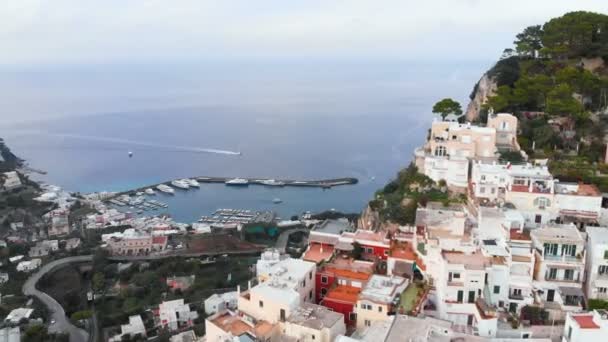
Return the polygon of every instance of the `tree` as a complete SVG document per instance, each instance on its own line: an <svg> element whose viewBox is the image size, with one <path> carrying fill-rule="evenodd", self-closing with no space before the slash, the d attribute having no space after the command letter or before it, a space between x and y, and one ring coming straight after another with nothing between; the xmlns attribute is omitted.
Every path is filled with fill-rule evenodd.
<svg viewBox="0 0 608 342"><path fill-rule="evenodd" d="M534 56L535 51L539 50L543 47L542 42L542 35L543 31L540 25L535 25L527 27L520 33L516 35L516 39L514 43L516 47L516 51L521 55L528 56Z"/></svg>
<svg viewBox="0 0 608 342"><path fill-rule="evenodd" d="M567 84L563 83L558 85L549 92L547 100L547 106L546 110L549 114L564 115L570 115L576 118L584 109L581 103L573 97L573 89Z"/></svg>
<svg viewBox="0 0 608 342"><path fill-rule="evenodd" d="M443 120L449 115L453 115L460 116L463 112L460 103L449 98L445 98L435 104L433 108L432 112L436 114L440 114Z"/></svg>
<svg viewBox="0 0 608 342"><path fill-rule="evenodd" d="M99 292L103 290L105 285L105 277L103 273L101 272L95 272L93 276L92 281L92 285L93 289L95 292Z"/></svg>

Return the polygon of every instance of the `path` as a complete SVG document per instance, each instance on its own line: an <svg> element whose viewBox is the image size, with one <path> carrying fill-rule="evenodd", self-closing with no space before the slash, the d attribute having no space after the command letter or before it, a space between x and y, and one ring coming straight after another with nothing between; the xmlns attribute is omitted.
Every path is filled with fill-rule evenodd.
<svg viewBox="0 0 608 342"><path fill-rule="evenodd" d="M61 266L72 263L90 262L94 259L92 255L79 256L69 257L53 261L45 265L32 275L28 279L23 286L22 292L28 296L35 296L45 304L52 313L52 318L56 322L49 326L49 332L54 333L68 333L70 342L87 342L89 338L89 334L85 331L73 325L65 315L63 307L53 298L47 294L36 289L37 282L46 274Z"/></svg>

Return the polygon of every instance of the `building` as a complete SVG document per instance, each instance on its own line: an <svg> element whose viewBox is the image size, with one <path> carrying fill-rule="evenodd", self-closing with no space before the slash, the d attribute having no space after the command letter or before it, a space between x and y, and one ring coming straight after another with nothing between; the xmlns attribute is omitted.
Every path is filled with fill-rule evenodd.
<svg viewBox="0 0 608 342"><path fill-rule="evenodd" d="M340 238L340 245L347 245L354 246L355 243L361 247L361 257L366 260L374 261L379 260L387 260L391 246L391 242L387 235L387 232L378 231L378 232L367 230L359 229L354 232L343 232ZM352 250L353 247L347 247L346 250ZM339 245L338 249L342 249Z"/></svg>
<svg viewBox="0 0 608 342"><path fill-rule="evenodd" d="M35 270L40 267L42 263L41 259L35 258L37 259L32 259L28 261L22 261L16 266L16 270L22 272L30 272Z"/></svg>
<svg viewBox="0 0 608 342"><path fill-rule="evenodd" d="M602 207L602 194L595 185L579 183L571 183L559 182L555 184L555 201L557 213L556 214L562 222L572 222L583 225L589 223L598 223L600 218Z"/></svg>
<svg viewBox="0 0 608 342"><path fill-rule="evenodd" d="M445 180L448 187L465 190L468 186L469 166L469 160L496 161L498 148L510 150L520 150L515 138L517 127L517 118L509 114L498 114L489 119L487 128L468 124L461 124L456 122L436 121L432 124L428 140L424 146L415 150L415 163L421 173L426 175L435 181ZM500 134L497 139L497 130Z"/></svg>
<svg viewBox="0 0 608 342"><path fill-rule="evenodd" d="M319 303L321 305L329 308L333 311L343 314L346 325L351 326L355 326L357 321L357 314L355 308L361 292L361 288L345 285L338 285L330 288Z"/></svg>
<svg viewBox="0 0 608 342"><path fill-rule="evenodd" d="M346 328L342 314L337 312L332 311L325 307L309 303L305 303L298 309L292 313L282 325L283 331L283 335L302 342L333 342L337 336L342 335L346 333Z"/></svg>
<svg viewBox="0 0 608 342"><path fill-rule="evenodd" d="M119 342L124 340L124 338L134 338L137 336L146 337L146 330L142 319L140 315L134 315L129 317L129 323L121 325L121 333L110 338L108 342Z"/></svg>
<svg viewBox="0 0 608 342"><path fill-rule="evenodd" d="M240 315L229 310L225 310L208 317L205 321L205 341L210 342L237 341L248 342L253 341L270 342L272 338L277 338L282 333L278 324L269 322L262 320L249 320L249 317Z"/></svg>
<svg viewBox="0 0 608 342"><path fill-rule="evenodd" d="M1 329L0 330L0 342L20 342L21 340L20 328L18 327L6 327Z"/></svg>
<svg viewBox="0 0 608 342"><path fill-rule="evenodd" d="M497 332L497 319L495 311L482 297L486 288L488 270L492 268L494 262L502 265L505 261L500 258L494 258L486 256L479 252L472 254L457 252L443 251L439 278L436 284L437 310L438 318L451 321L454 325L463 329L472 328L475 333L481 336L495 336Z"/></svg>
<svg viewBox="0 0 608 342"><path fill-rule="evenodd" d="M565 321L562 342L601 342L606 341L606 337L608 333L608 312L605 310L597 310L587 313L568 313Z"/></svg>
<svg viewBox="0 0 608 342"><path fill-rule="evenodd" d="M191 311L189 305L184 303L183 299L162 302L159 306L158 313L158 326L165 327L172 331L185 328L191 327L194 325L194 321L198 316L197 311Z"/></svg>
<svg viewBox="0 0 608 342"><path fill-rule="evenodd" d="M18 308L13 310L8 314L4 320L5 322L16 325L21 323L24 321L29 319L34 311L34 309L28 308Z"/></svg>
<svg viewBox="0 0 608 342"><path fill-rule="evenodd" d="M325 296L331 288L337 285L344 285L358 288L362 288L367 282L374 272L375 264L371 262L349 259L337 258L330 263L325 264L317 269L315 289L315 298L316 302L320 302Z"/></svg>
<svg viewBox="0 0 608 342"><path fill-rule="evenodd" d="M113 255L146 255L150 253L163 251L166 249L167 241L167 236L154 236L142 230L132 228L128 228L118 237L110 237L107 241L108 248Z"/></svg>
<svg viewBox="0 0 608 342"><path fill-rule="evenodd" d="M587 299L597 299L608 300L608 228L602 227L586 227L587 237L587 241L586 248L587 252L586 265L586 293Z"/></svg>
<svg viewBox="0 0 608 342"><path fill-rule="evenodd" d="M20 178L17 172L15 171L9 171L11 172L6 172L2 175L4 175L4 181L3 186L2 186L5 191L9 191L20 188L22 185Z"/></svg>
<svg viewBox="0 0 608 342"><path fill-rule="evenodd" d="M525 230L521 226L520 228L510 228L509 240L508 245L511 252L510 261L508 289L508 311L514 313L519 313L524 306L533 304L534 298L533 286L534 282L535 253L529 230Z"/></svg>
<svg viewBox="0 0 608 342"><path fill-rule="evenodd" d="M508 170L508 183L505 196L505 201L511 204L526 218L525 226L535 228L554 219L555 217L556 206L554 202L554 189L555 181L546 166L535 166L528 163L523 165L512 165Z"/></svg>
<svg viewBox="0 0 608 342"><path fill-rule="evenodd" d="M335 248L344 232L350 232L354 229L347 219L337 219L335 220L329 219L317 224L316 224L310 232L308 240L309 244L307 251L304 254L302 258L305 260L317 263L330 260L334 253Z"/></svg>
<svg viewBox="0 0 608 342"><path fill-rule="evenodd" d="M409 283L405 278L394 276L389 277L375 274L370 279L362 290L357 301L355 309L358 330L370 326L372 322L377 321L387 320L389 316L394 314L399 303L401 293L405 290Z"/></svg>
<svg viewBox="0 0 608 342"><path fill-rule="evenodd" d="M65 240L65 250L68 251L74 250L80 246L81 242L80 238L72 238Z"/></svg>
<svg viewBox="0 0 608 342"><path fill-rule="evenodd" d="M69 209L58 208L58 209L53 210L48 213L44 215L49 222L48 236L57 236L66 235L70 233L71 231L69 223Z"/></svg>
<svg viewBox="0 0 608 342"><path fill-rule="evenodd" d="M232 310L236 310L238 302L238 294L237 290L232 292L228 292L221 294L214 294L207 298L204 302L205 311L207 315L211 315L216 313L227 309Z"/></svg>
<svg viewBox="0 0 608 342"><path fill-rule="evenodd" d="M9 282L9 275L8 273L0 272L0 284L3 284L7 282L8 280Z"/></svg>
<svg viewBox="0 0 608 342"><path fill-rule="evenodd" d="M541 303L542 307L548 311L553 319L564 319L565 312L582 310L583 294L582 285L584 278L586 253L584 236L573 224L563 225L554 224L539 229L531 230L531 236L535 252L535 263L534 286L538 289L535 294L537 302Z"/></svg>
<svg viewBox="0 0 608 342"><path fill-rule="evenodd" d="M193 330L188 330L177 334L170 337L170 342L192 342L203 341L203 338L198 338Z"/></svg>

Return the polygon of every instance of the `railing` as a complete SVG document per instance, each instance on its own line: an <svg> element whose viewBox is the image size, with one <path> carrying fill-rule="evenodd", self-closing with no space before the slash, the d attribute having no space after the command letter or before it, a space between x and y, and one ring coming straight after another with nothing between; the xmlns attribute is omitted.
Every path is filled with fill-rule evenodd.
<svg viewBox="0 0 608 342"><path fill-rule="evenodd" d="M525 297L521 294L510 293L508 297L510 298L508 299L517 300L523 300L524 298Z"/></svg>
<svg viewBox="0 0 608 342"><path fill-rule="evenodd" d="M549 261L569 262L582 262L582 258L579 258L575 256L573 256L563 255L565 256L545 254L543 257L544 260Z"/></svg>
<svg viewBox="0 0 608 342"><path fill-rule="evenodd" d="M576 277L570 278L566 278L562 277L560 278L556 277L552 277L549 272L548 270L545 275L545 280L549 281L562 282L571 282L578 283L580 279L580 275Z"/></svg>

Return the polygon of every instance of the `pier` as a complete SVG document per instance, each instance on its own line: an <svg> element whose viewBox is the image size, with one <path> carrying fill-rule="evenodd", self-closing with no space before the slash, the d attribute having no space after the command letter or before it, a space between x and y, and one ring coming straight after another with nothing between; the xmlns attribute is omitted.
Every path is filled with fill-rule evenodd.
<svg viewBox="0 0 608 342"><path fill-rule="evenodd" d="M233 185L236 186L243 187L251 185L256 186L279 187L291 186L292 187L314 187L318 188L329 189L336 186L353 185L358 183L358 178L338 178L332 179L310 180L277 179L261 178L247 178L243 177L238 179L248 180L246 184ZM156 189L157 186L163 184L171 187L172 180L169 181L153 184L138 188L117 193L116 195L106 199L106 201L112 203L112 200L124 195L128 195L139 192L142 192L149 188ZM221 177L199 176L197 177L190 177L201 183L220 183L224 184L228 181L235 179L237 177ZM226 186L231 186L227 184Z"/></svg>

